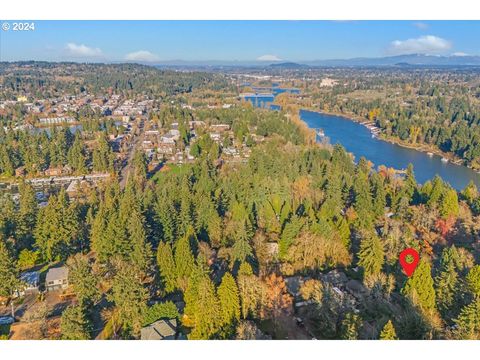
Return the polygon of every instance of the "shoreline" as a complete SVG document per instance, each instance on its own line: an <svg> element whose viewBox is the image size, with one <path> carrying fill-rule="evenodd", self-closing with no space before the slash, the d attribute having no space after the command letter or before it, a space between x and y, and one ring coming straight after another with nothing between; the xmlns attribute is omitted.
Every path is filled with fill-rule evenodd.
<svg viewBox="0 0 480 360"><path fill-rule="evenodd" d="M382 129L375 126L374 128L379 130L378 134L374 134L378 139L384 141L406 148L422 152L428 155L430 153L446 159L451 163L455 165L461 166L465 166L473 171L480 173L480 169L475 169L469 164L465 164L463 160L450 153L446 153L437 148L432 148L426 145L414 145L393 137L388 137L382 133ZM337 116L360 124L366 127L372 132L368 125L371 122L357 115L351 114L339 113L320 110L316 109L306 108L302 107L301 110L309 111L314 112L321 114L333 116Z"/></svg>

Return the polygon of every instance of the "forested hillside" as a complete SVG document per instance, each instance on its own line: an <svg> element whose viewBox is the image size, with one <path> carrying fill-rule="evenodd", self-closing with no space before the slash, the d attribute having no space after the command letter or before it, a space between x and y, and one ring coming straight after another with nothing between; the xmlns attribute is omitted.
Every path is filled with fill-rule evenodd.
<svg viewBox="0 0 480 360"><path fill-rule="evenodd" d="M242 110L222 110L217 112L218 121L256 131L263 128L264 141L254 145L247 163L226 163L219 161L218 144L206 138L198 143L198 157L194 163L165 169L148 178L144 161L138 156L133 174L123 191L115 178L98 189L93 189L83 202L70 201L64 190L50 197L46 206L38 208L31 186L22 184L18 204L4 196L0 218L0 295L7 296L18 286L18 271L37 265L65 261L70 271L69 278L76 298L62 314L60 336L66 339L91 338L99 333L93 323L101 311L107 324L101 335L135 339L143 326L165 316L177 318L189 339L206 339L283 337L292 330L291 316L301 314L311 335L320 338L399 338L403 339L480 338L479 300L478 223L479 196L473 184L459 194L438 178L419 186L410 167L403 179L383 167L376 172L365 158L355 164L342 147L326 148L306 142L299 125L286 118L284 113L250 109L242 116ZM398 264L398 253L406 247L415 247L421 253L421 263L411 278L405 277ZM353 297L331 278L339 273L356 283ZM294 275L300 278L298 293L292 293L287 284ZM301 301L308 304L300 308L294 304ZM239 131L240 139L248 136Z"/></svg>

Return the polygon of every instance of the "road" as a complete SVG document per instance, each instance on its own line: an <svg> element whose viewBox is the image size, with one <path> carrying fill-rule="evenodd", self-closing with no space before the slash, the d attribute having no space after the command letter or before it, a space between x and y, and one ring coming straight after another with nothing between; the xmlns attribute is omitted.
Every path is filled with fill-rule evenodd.
<svg viewBox="0 0 480 360"><path fill-rule="evenodd" d="M142 118L138 123L138 131L139 131L138 135L133 135L133 139L131 144L129 146L127 157L123 164L122 163L122 168L120 172L120 189L124 189L129 175L131 170L134 156L137 149L141 149L142 145L142 140L144 137L144 121Z"/></svg>

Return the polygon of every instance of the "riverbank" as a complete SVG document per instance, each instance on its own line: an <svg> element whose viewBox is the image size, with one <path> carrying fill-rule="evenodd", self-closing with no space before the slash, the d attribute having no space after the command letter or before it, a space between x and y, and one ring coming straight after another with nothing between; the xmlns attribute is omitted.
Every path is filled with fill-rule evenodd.
<svg viewBox="0 0 480 360"><path fill-rule="evenodd" d="M302 110L316 112L321 114L341 117L345 119L359 123L369 129L371 133L379 139L402 147L422 152L428 154L436 155L456 165L463 166L480 173L480 169L473 168L471 164L467 164L463 159L459 158L453 154L444 152L434 146L423 144L412 144L395 137L388 136L383 133L381 128L374 126L373 128L378 130L378 132L373 132L372 129L371 122L362 117L355 114L326 111L308 107L302 107Z"/></svg>
<svg viewBox="0 0 480 360"><path fill-rule="evenodd" d="M411 163L414 167L417 181L420 185L432 179L437 175L454 188L460 191L472 180L480 188L480 174L465 166L443 161L441 156L430 156L426 153L409 147L399 145L382 139L377 136L372 136L371 130L367 126L363 126L359 120L353 122L349 117L322 113L317 111L302 110L300 114L302 121L312 129L322 129L330 144L340 144L358 160L363 157L371 161L377 169L380 165L399 170L405 170Z"/></svg>

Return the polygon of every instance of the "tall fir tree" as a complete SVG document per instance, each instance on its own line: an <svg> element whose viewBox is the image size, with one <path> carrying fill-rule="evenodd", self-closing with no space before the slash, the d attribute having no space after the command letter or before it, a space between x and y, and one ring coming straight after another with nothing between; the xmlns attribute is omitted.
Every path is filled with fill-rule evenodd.
<svg viewBox="0 0 480 360"><path fill-rule="evenodd" d="M475 298L480 299L480 265L474 265L469 271L466 277L466 282L469 290Z"/></svg>
<svg viewBox="0 0 480 360"><path fill-rule="evenodd" d="M148 272L152 255L151 244L147 240L145 229L145 223L143 215L137 210L133 210L127 224L127 230L129 239L131 244L130 259L131 263L135 265L137 269L145 274Z"/></svg>
<svg viewBox="0 0 480 360"><path fill-rule="evenodd" d="M40 250L44 260L49 261L66 259L79 243L81 239L80 225L77 210L75 204L69 204L65 190L62 188L58 195L50 197L48 205L42 209L39 213L35 230L35 234L36 244Z"/></svg>
<svg viewBox="0 0 480 360"><path fill-rule="evenodd" d="M91 337L92 326L91 323L87 317L85 310L85 308L80 305L71 306L64 310L61 317L61 329L62 339L67 340L89 340Z"/></svg>
<svg viewBox="0 0 480 360"><path fill-rule="evenodd" d="M15 229L15 235L20 244L19 247L26 248L30 247L34 241L33 234L36 222L38 210L38 207L34 189L29 183L21 182L19 186L19 194L20 196Z"/></svg>
<svg viewBox="0 0 480 360"><path fill-rule="evenodd" d="M157 251L157 263L162 281L163 286L166 293L172 293L177 287L177 281L175 263L172 248L170 244L162 241L159 244Z"/></svg>
<svg viewBox="0 0 480 360"><path fill-rule="evenodd" d="M385 325L382 330L380 334L380 340L398 340L395 328L391 320L389 320Z"/></svg>
<svg viewBox="0 0 480 360"><path fill-rule="evenodd" d="M408 198L410 203L414 203L414 204L418 201L418 197L417 182L415 178L413 167L414 166L410 163L407 167L404 183L403 190L405 194Z"/></svg>
<svg viewBox="0 0 480 360"><path fill-rule="evenodd" d="M18 273L15 262L13 257L10 253L4 241L0 235L0 296L4 297L8 297L12 295L14 291L17 287L19 283L18 278Z"/></svg>
<svg viewBox="0 0 480 360"><path fill-rule="evenodd" d="M240 303L238 289L237 285L232 275L228 271L223 277L220 285L218 288L217 292L219 300L220 310L220 314L222 326L226 327L230 327L239 320L240 316Z"/></svg>
<svg viewBox="0 0 480 360"><path fill-rule="evenodd" d="M437 307L440 312L445 316L458 299L458 295L460 288L459 277L455 266L454 259L450 257L450 252L445 248L442 254L439 272L435 278L435 283Z"/></svg>
<svg viewBox="0 0 480 360"><path fill-rule="evenodd" d="M341 323L340 330L340 337L344 340L358 340L358 335L359 329L361 325L361 318L356 314L350 312L346 314Z"/></svg>
<svg viewBox="0 0 480 360"><path fill-rule="evenodd" d="M480 299L476 299L470 304L462 308L459 317L454 321L456 325L454 332L456 339L467 340L480 340Z"/></svg>
<svg viewBox="0 0 480 360"><path fill-rule="evenodd" d="M195 269L195 259L191 244L196 241L192 226L187 231L186 235L184 236L176 243L174 259L175 259L176 276L177 280L177 287L183 291L186 289L188 282L189 277Z"/></svg>
<svg viewBox="0 0 480 360"><path fill-rule="evenodd" d="M458 215L459 209L458 198L457 193L455 189L447 189L443 195L441 199L440 206L440 212L443 218L455 217Z"/></svg>
<svg viewBox="0 0 480 360"><path fill-rule="evenodd" d="M67 160L68 158L68 163L73 170L76 175L85 174L87 169L86 167L87 155L85 147L80 135L75 135L75 139L71 147L68 151Z"/></svg>
<svg viewBox="0 0 480 360"><path fill-rule="evenodd" d="M138 336L143 323L143 318L147 308L148 292L143 286L140 277L136 268L127 262L117 259L114 260L115 274L112 281L112 290L108 297L109 300L114 302L116 307L118 319L122 328L127 336Z"/></svg>
<svg viewBox="0 0 480 360"><path fill-rule="evenodd" d="M385 215L386 199L386 194L385 187L382 176L378 173L373 173L370 179L371 183L373 199L372 201L373 209L376 218L381 218Z"/></svg>
<svg viewBox="0 0 480 360"><path fill-rule="evenodd" d="M96 301L100 300L101 296L98 286L98 281L94 273L91 265L87 257L81 254L77 254L74 256L70 257L67 263L69 270L69 283L72 287L75 293L80 306L83 307L91 307Z"/></svg>
<svg viewBox="0 0 480 360"><path fill-rule="evenodd" d="M431 266L426 260L420 260L419 264L411 277L407 281L401 291L403 295L410 297L413 303L420 307L423 311L431 311L435 309L436 296L434 286L434 282L431 273Z"/></svg>
<svg viewBox="0 0 480 360"><path fill-rule="evenodd" d="M92 156L93 164L93 170L99 172L112 172L114 169L114 155L112 150L109 144L105 133L102 132L97 141L97 146L93 152L93 158Z"/></svg>
<svg viewBox="0 0 480 360"><path fill-rule="evenodd" d="M185 307L183 321L185 325L192 328L190 334L188 335L189 339L201 339L205 340L210 339L219 331L221 324L221 320L219 310L219 302L216 294L215 287L213 283L208 276L196 270L189 279L185 294Z"/></svg>
<svg viewBox="0 0 480 360"><path fill-rule="evenodd" d="M356 221L358 227L364 229L369 229L373 224L373 215L372 195L370 190L368 174L368 167L364 158L363 157L360 161L356 171L353 189L354 195L354 207L357 214L358 215Z"/></svg>
<svg viewBox="0 0 480 360"><path fill-rule="evenodd" d="M247 261L253 254L252 248L250 244L250 240L247 229L243 224L237 231L234 236L235 240L232 250L232 258L233 260L231 264L233 266L237 260L241 263Z"/></svg>
<svg viewBox="0 0 480 360"><path fill-rule="evenodd" d="M381 241L376 235L369 232L366 232L361 241L360 248L358 255L359 260L358 264L363 267L364 271L366 277L379 274L381 272L385 259L385 255L383 243Z"/></svg>

